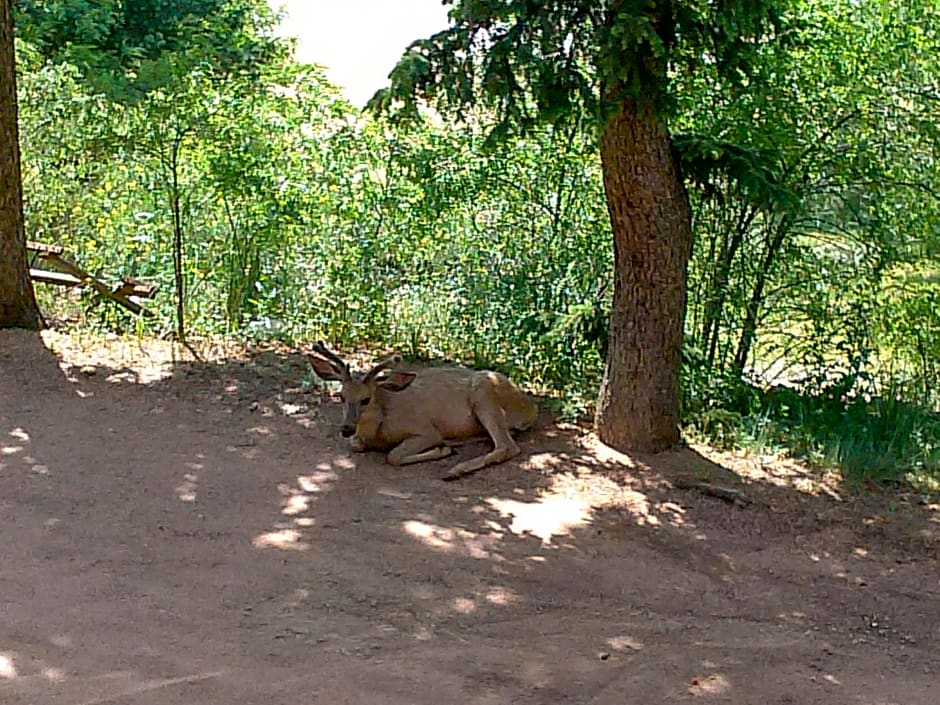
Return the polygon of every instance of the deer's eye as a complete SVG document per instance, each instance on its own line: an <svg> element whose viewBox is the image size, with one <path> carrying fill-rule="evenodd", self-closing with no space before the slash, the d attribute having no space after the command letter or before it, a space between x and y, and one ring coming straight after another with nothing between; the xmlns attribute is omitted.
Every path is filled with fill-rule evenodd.
<svg viewBox="0 0 940 705"><path fill-rule="evenodd" d="M364 407L368 405L370 403L371 399L370 397L367 397L360 400L360 406Z"/></svg>

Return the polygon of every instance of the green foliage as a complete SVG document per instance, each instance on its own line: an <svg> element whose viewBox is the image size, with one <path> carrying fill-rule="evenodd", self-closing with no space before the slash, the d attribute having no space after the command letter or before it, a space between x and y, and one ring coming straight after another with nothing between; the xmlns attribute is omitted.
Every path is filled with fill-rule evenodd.
<svg viewBox="0 0 940 705"><path fill-rule="evenodd" d="M880 393L874 380L859 371L847 374L806 380L801 387L776 386L765 389L733 379L720 380L716 394L687 414L688 432L725 448L746 448L756 455L783 454L802 459L812 466L839 469L848 484L857 488L867 482L920 484L940 476L940 413L911 401L910 390L890 382Z"/></svg>
<svg viewBox="0 0 940 705"><path fill-rule="evenodd" d="M480 109L495 111L498 116L497 134L505 134L511 126L526 130L539 123L578 122L587 118L602 126L608 110L628 98L656 103L665 110L674 104L674 75L699 72L705 58L733 86L756 78L757 47L776 45L778 36L786 30L784 11L790 3L779 0L755 0L745 3L717 3L694 0L660 3L638 0L603 2L584 0L536 3L525 0L449 0L451 26L431 37L413 42L392 73L390 88L377 92L370 105L383 111L401 105L413 115L416 97L427 98L460 118Z"/></svg>
<svg viewBox="0 0 940 705"><path fill-rule="evenodd" d="M747 366L780 368L780 362L806 370L832 364L874 344L873 314L884 276L896 264L921 257L937 243L940 200L932 188L937 176L937 136L919 125L936 122L939 104L917 98L931 85L923 82L935 69L940 37L923 32L936 8L916 7L926 22L913 24L900 15L886 12L886 2L800 3L802 37L785 52L767 52L762 62L765 79L745 93L729 93L718 75L700 74L687 86L686 96L707 94L707 113L688 103L683 113L688 132L676 141L687 174L694 187L697 246L691 269L690 326L696 344L720 371L729 366L739 375Z"/></svg>
<svg viewBox="0 0 940 705"><path fill-rule="evenodd" d="M937 275L937 265L929 258L918 264L899 265L886 276L878 295L880 305L873 309L871 326L873 339L878 341L879 364L885 375L903 384L909 395L922 406L934 406L938 403L937 382L940 364L940 279Z"/></svg>
<svg viewBox="0 0 940 705"><path fill-rule="evenodd" d="M931 279L940 231L940 201L933 186L939 175L937 133L923 125L938 122L937 73L940 44L936 6L914 1L896 5L874 0L863 2L798 2L788 51L765 51L760 61L762 80L745 91L729 91L717 71L686 77L680 108L682 134L675 143L692 190L697 244L690 268L689 347L700 352L696 363L687 369L684 378L690 423L701 430L726 411L738 417L724 417L721 435L731 443L767 442L838 465L856 477L936 469L930 461L936 424L929 411L936 408L934 333L936 283ZM761 406L753 396L770 383L796 386L807 397L799 424ZM877 378L880 389L892 389L868 402L856 397L835 409L820 406L836 380L856 379L859 375ZM923 439L923 446L912 445L908 438Z"/></svg>
<svg viewBox="0 0 940 705"><path fill-rule="evenodd" d="M278 18L265 0L18 0L14 4L15 23L21 37L53 64L69 64L77 67L90 86L122 100L135 100L152 90L166 86L169 79L168 65L187 57L210 68L216 77L223 78L239 73L255 75L260 68L287 56L287 44L272 34Z"/></svg>
<svg viewBox="0 0 940 705"><path fill-rule="evenodd" d="M892 482L905 478L912 480L928 475L936 476L940 468L940 415L904 400L906 390L891 386L881 393L861 392L855 378L837 378L813 394L799 394L792 390L778 389L763 397L761 414L774 429L778 444L814 462L841 468L849 480L858 483L863 481Z"/></svg>
<svg viewBox="0 0 940 705"><path fill-rule="evenodd" d="M575 133L544 130L520 142L511 156L486 150L483 129L456 130L427 121L420 129L396 133L385 122L359 118L315 69L287 64L268 67L261 82L235 78L223 84L182 63L170 64L177 78L131 105L91 92L74 66L47 64L25 43L20 48L25 163L30 166L28 221L33 237L65 246L83 265L107 278L126 275L159 283L162 294L151 306L157 315L152 330L161 334L173 328L174 231L180 225L186 318L196 333L228 333L296 340L325 337L344 345L383 342L422 356L441 355L502 367L539 385L573 389L595 382L600 370L598 322L605 318L602 282L609 270L608 234L595 155ZM90 312L104 325L130 325L106 305ZM61 115L68 129L52 126L49 114Z"/></svg>

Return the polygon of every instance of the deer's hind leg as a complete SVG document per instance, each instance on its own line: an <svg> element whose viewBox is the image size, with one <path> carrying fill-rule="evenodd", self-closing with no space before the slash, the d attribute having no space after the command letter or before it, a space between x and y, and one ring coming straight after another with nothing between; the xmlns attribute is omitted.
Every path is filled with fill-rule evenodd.
<svg viewBox="0 0 940 705"><path fill-rule="evenodd" d="M439 434L435 435L428 435L411 437L403 441L388 453L387 462L394 466L399 466L435 460L447 457L453 453L453 449L443 444L444 440Z"/></svg>
<svg viewBox="0 0 940 705"><path fill-rule="evenodd" d="M490 465L501 463L519 454L520 449L510 434L505 410L495 402L489 400L484 397L474 409L476 415L481 424L492 439L494 444L493 450L485 454L457 464L444 475L443 479L448 481L457 479Z"/></svg>

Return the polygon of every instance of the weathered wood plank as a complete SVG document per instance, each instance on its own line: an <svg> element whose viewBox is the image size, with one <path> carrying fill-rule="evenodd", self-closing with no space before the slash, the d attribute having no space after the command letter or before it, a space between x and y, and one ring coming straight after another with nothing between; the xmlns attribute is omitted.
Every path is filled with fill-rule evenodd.
<svg viewBox="0 0 940 705"><path fill-rule="evenodd" d="M155 284L148 284L127 278L124 278L122 284L115 288L113 292L118 295L135 296L142 298L152 298L160 288Z"/></svg>
<svg viewBox="0 0 940 705"><path fill-rule="evenodd" d="M33 241L27 241L27 250L30 251L42 253L49 253L59 255L63 254L63 248L59 246L45 243L41 243Z"/></svg>
<svg viewBox="0 0 940 705"><path fill-rule="evenodd" d="M108 286L74 263L63 257L54 253L43 253L42 259L68 274L80 279L82 283L96 290L100 295L121 305L136 314L152 315L152 312L146 311L138 304L124 294L112 291Z"/></svg>
<svg viewBox="0 0 940 705"><path fill-rule="evenodd" d="M53 284L65 286L81 286L83 282L76 277L69 274L30 268L30 275L31 279L37 282Z"/></svg>
<svg viewBox="0 0 940 705"><path fill-rule="evenodd" d="M62 271L57 272L34 268L30 268L30 276L34 281L64 286L90 286L102 296L119 304L136 314L151 316L152 312L146 310L130 297L143 298L152 298L160 287L139 282L125 277L122 283L113 289L73 262L62 256L63 247L28 240L27 249L35 253L40 261Z"/></svg>

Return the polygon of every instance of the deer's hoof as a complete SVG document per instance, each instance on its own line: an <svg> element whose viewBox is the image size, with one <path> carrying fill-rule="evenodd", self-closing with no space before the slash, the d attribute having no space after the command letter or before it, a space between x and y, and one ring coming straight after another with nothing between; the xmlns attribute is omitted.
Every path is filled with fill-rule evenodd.
<svg viewBox="0 0 940 705"><path fill-rule="evenodd" d="M472 473L479 469L479 468L468 463L458 463L446 473L442 478L445 481L454 481Z"/></svg>
<svg viewBox="0 0 940 705"><path fill-rule="evenodd" d="M355 435L350 441L350 448L352 452L364 452L366 449L366 445L362 439Z"/></svg>

